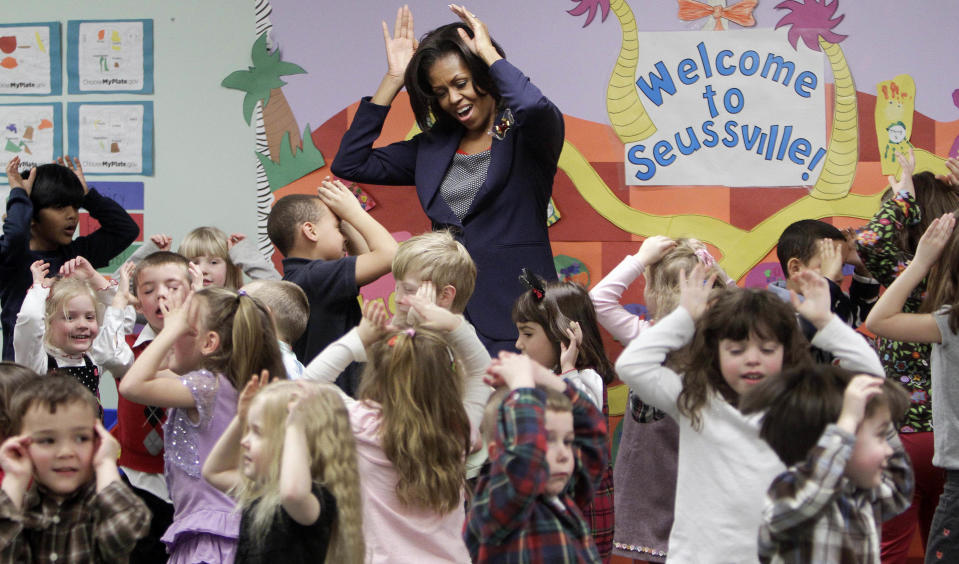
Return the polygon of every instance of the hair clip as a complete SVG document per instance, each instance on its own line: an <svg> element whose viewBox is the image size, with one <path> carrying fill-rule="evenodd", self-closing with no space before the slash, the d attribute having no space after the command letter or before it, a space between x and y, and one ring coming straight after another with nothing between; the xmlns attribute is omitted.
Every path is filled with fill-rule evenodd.
<svg viewBox="0 0 959 564"><path fill-rule="evenodd" d="M388 339L387 344L390 348L394 347L398 337L398 335L394 335Z"/></svg>
<svg viewBox="0 0 959 564"><path fill-rule="evenodd" d="M694 253L699 259L702 264L707 267L713 266L716 262L714 258L704 246L695 250Z"/></svg>
<svg viewBox="0 0 959 564"><path fill-rule="evenodd" d="M406 328L403 332L411 338L413 338L414 337L416 333L415 328L411 327L407 328Z"/></svg>
<svg viewBox="0 0 959 564"><path fill-rule="evenodd" d="M248 295L246 291L242 289L241 289L237 291L239 297L240 296L246 296Z"/></svg>
<svg viewBox="0 0 959 564"><path fill-rule="evenodd" d="M527 268L523 268L519 277L519 281L532 293L537 302L542 301L545 295L545 288L541 279L530 272Z"/></svg>

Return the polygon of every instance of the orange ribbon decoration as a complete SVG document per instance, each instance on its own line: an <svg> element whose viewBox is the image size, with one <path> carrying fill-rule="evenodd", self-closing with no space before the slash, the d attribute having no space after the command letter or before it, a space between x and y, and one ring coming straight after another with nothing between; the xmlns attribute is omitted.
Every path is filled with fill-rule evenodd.
<svg viewBox="0 0 959 564"><path fill-rule="evenodd" d="M757 0L743 0L730 7L718 6L712 6L696 0L679 0L679 18L686 21L693 21L710 16L715 19L715 30L723 30L721 19L725 18L741 26L748 27L755 25L755 20L752 15L753 10L757 4Z"/></svg>

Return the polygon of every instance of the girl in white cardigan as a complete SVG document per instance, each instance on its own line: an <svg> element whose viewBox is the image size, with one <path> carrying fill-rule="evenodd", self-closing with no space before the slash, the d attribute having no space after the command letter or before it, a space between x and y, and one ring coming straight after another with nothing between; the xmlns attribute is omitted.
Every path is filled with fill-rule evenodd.
<svg viewBox="0 0 959 564"><path fill-rule="evenodd" d="M830 312L828 286L821 276L808 270L798 277L806 300L793 296L793 308L765 290L722 289L709 306L715 274L707 280L704 267L698 264L689 276L681 275L680 307L632 340L615 365L619 377L651 405L662 410L679 422L680 432L675 518L669 540L669 560L679 562L758 562L757 538L766 488L785 467L758 434L758 416L743 416L737 408L740 395L765 377L775 377L783 368L812 361L795 316L797 311L819 329L811 344L833 353L847 369L882 375L881 363L869 344ZM663 365L667 354L687 347L681 374Z"/></svg>

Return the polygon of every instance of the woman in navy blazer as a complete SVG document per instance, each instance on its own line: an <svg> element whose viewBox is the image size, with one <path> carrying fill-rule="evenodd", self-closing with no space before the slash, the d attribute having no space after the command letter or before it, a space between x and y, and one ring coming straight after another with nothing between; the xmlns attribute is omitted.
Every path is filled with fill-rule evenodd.
<svg viewBox="0 0 959 564"><path fill-rule="evenodd" d="M399 9L392 39L384 21L383 28L389 68L373 97L363 99L330 168L336 176L358 182L392 185L415 185L421 205L436 229L449 229L471 254L478 268L476 288L465 310L491 354L513 347L517 332L510 315L514 299L525 290L517 280L523 266L549 280L557 279L546 226L548 202L564 138L563 115L522 72L505 60L503 51L490 37L484 24L462 6L449 6L464 22L443 26L427 34L418 46L414 38L412 16L408 7ZM373 150L392 101L405 84L416 120L422 132L411 139Z"/></svg>

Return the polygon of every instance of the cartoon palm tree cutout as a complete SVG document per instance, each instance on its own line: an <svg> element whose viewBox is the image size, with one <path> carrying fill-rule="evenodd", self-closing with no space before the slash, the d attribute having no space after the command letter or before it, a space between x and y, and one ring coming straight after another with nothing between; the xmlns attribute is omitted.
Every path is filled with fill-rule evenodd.
<svg viewBox="0 0 959 564"><path fill-rule="evenodd" d="M295 64L283 61L278 50L271 52L267 49L267 34L263 33L258 37L253 46L251 55L253 66L245 70L234 71L221 82L221 86L246 92L243 102L244 119L250 124L257 102L263 102L263 119L271 159L277 163L280 159L280 149L284 135L289 134L290 147L302 147L302 142L295 118L281 88L287 83L280 78L287 75L307 73L303 68Z"/></svg>
<svg viewBox="0 0 959 564"><path fill-rule="evenodd" d="M844 19L844 15L834 18L838 5L838 0L806 0L802 3L796 0L785 0L774 8L790 11L776 24L776 29L789 25L788 40L795 50L800 37L809 49L824 52L829 59L834 78L834 94L833 115L830 138L822 171L811 194L815 199L838 199L847 195L853 183L858 159L858 120L856 87L839 43L848 36L836 34L832 30Z"/></svg>

